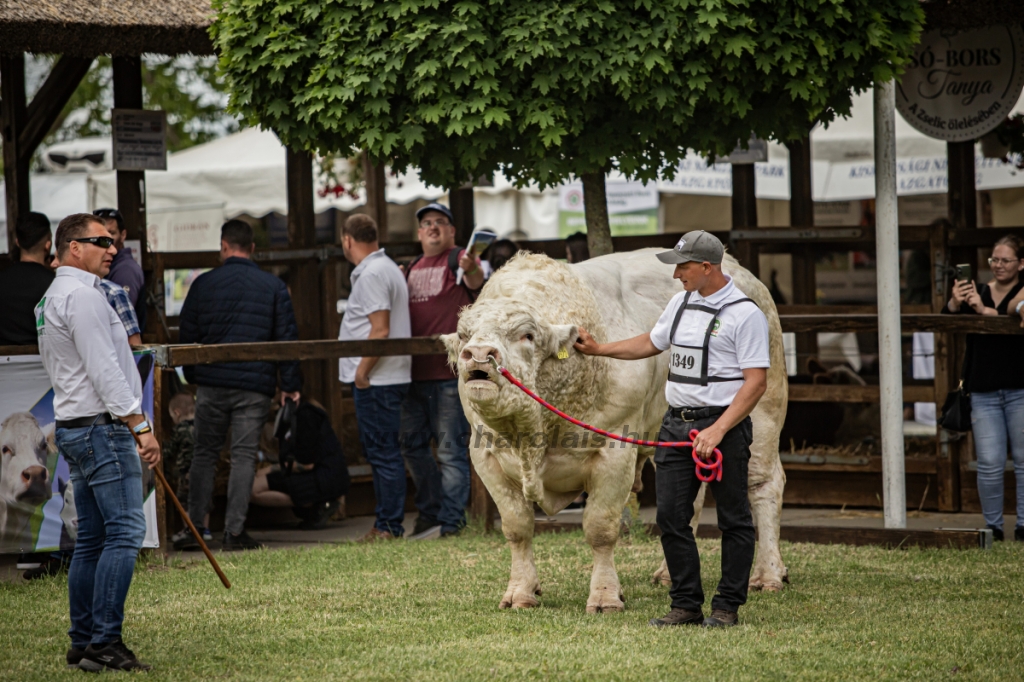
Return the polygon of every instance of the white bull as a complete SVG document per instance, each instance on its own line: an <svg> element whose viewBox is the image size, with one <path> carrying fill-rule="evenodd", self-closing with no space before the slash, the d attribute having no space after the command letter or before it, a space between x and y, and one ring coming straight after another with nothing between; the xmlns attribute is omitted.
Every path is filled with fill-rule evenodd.
<svg viewBox="0 0 1024 682"><path fill-rule="evenodd" d="M512 552L511 577L500 607L534 607L541 591L533 554L534 502L549 515L558 512L585 490L588 494L582 527L595 556L587 612L620 611L624 604L613 555L623 509L631 490L639 490L641 468L653 451L605 439L574 426L541 407L495 371L487 359L492 356L531 389L561 409L587 423L620 434L627 430L655 440L667 405L664 394L667 371L667 354L636 362L584 356L573 349L578 327L585 327L600 344L649 332L681 284L672 279L672 268L657 261L654 249L608 255L570 266L539 255L519 254L489 280L476 303L461 312L457 333L442 336L459 377L460 396L472 430L470 449L472 463L497 505ZM749 584L754 589L780 590L787 573L777 546L784 478L778 454L779 433L785 417L788 391L779 318L766 287L727 254L723 267L740 289L757 303L769 320L771 365L767 391L752 414L754 439L749 467L749 499L759 535L757 556ZM705 485L695 503L694 529L699 520ZM664 561L654 580L668 581Z"/></svg>
<svg viewBox="0 0 1024 682"><path fill-rule="evenodd" d="M0 426L0 543L16 543L23 547L29 539L28 532L29 520L37 507L50 499L52 494L47 465L48 447L46 437L34 416L29 412L11 414Z"/></svg>

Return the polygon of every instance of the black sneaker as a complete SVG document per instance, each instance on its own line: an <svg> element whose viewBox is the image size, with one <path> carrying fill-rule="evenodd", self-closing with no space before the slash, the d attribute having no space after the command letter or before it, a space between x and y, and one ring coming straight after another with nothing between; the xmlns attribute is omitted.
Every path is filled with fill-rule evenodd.
<svg viewBox="0 0 1024 682"><path fill-rule="evenodd" d="M460 535L463 529L461 528L450 528L446 530L443 528L439 536L443 538L448 537L456 537Z"/></svg>
<svg viewBox="0 0 1024 682"><path fill-rule="evenodd" d="M189 529L186 529L177 534L177 538L173 542L173 548L178 551L196 551L200 550L200 546L195 537Z"/></svg>
<svg viewBox="0 0 1024 682"><path fill-rule="evenodd" d="M679 608L672 608L669 613L661 618L650 619L649 624L656 627L660 627L684 625L701 625L704 621L703 613L699 611L693 612Z"/></svg>
<svg viewBox="0 0 1024 682"><path fill-rule="evenodd" d="M225 551L256 550L261 549L265 546L250 537L244 529L240 534L234 535L225 530L222 548Z"/></svg>
<svg viewBox="0 0 1024 682"><path fill-rule="evenodd" d="M440 525L436 518L429 517L419 514L415 523L412 535L418 535L427 531L439 525Z"/></svg>
<svg viewBox="0 0 1024 682"><path fill-rule="evenodd" d="M139 661L131 650L126 647L123 641L119 639L100 648L90 644L86 649L78 667L88 672L100 672L106 669L122 671L149 671L153 667Z"/></svg>
<svg viewBox="0 0 1024 682"><path fill-rule="evenodd" d="M1003 530L994 526L987 526L992 532L994 541L1004 541L1004 534Z"/></svg>
<svg viewBox="0 0 1024 682"><path fill-rule="evenodd" d="M303 514L303 520L298 524L297 528L301 530L321 530L326 528L330 519L338 509L339 505L337 500L329 502L324 502L313 505L312 508Z"/></svg>
<svg viewBox="0 0 1024 682"><path fill-rule="evenodd" d="M1019 541L1024 542L1024 527L1016 527L1014 533L1014 537L1015 541Z"/></svg>
<svg viewBox="0 0 1024 682"><path fill-rule="evenodd" d="M737 612L733 612L720 609L713 609L711 616L704 620L703 626L709 628L730 627L738 625L738 616Z"/></svg>
<svg viewBox="0 0 1024 682"><path fill-rule="evenodd" d="M66 652L66 661L68 669L78 669L79 665L85 654L85 650L72 647Z"/></svg>

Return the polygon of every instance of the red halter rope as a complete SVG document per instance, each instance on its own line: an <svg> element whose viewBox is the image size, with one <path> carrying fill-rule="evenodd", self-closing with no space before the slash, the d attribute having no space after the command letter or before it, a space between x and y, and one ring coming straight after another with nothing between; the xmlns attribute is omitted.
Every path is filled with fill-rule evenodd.
<svg viewBox="0 0 1024 682"><path fill-rule="evenodd" d="M694 438L698 435L699 431L695 428L689 432L689 441L666 442L637 439L615 434L588 424L569 415L550 404L524 385L505 368L497 363L491 355L488 359L498 372L514 385L542 406L569 422L580 427L608 438L627 443L650 447L667 447L676 448L691 447L692 457L696 464L696 475L702 482L709 482L713 480L721 481L723 455L717 447L713 450L714 459L708 463L702 460L692 448Z"/></svg>

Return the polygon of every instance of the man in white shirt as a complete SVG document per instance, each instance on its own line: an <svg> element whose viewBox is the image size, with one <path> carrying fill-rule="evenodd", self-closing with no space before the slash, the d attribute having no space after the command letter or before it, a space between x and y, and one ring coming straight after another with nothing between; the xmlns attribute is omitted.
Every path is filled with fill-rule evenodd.
<svg viewBox="0 0 1024 682"><path fill-rule="evenodd" d="M339 379L352 384L357 421L364 453L372 468L376 504L376 523L362 541L393 539L403 536L404 505L406 494L406 475L399 442L399 427L402 403L408 392L411 379L411 356L384 356L339 358ZM379 245L376 224L369 216L358 214L348 218L343 227L342 240L345 257L356 266L350 276L352 287L340 328L340 341L411 337L408 288L402 272Z"/></svg>
<svg viewBox="0 0 1024 682"><path fill-rule="evenodd" d="M671 579L672 610L664 617L650 621L654 626L687 625L718 627L737 625L737 608L745 603L755 544L754 528L747 498L747 468L752 440L751 412L767 388L767 369L770 365L767 320L758 307L737 288L721 268L725 248L717 238L703 230L684 234L673 250L657 254L662 262L675 265L674 278L681 281L685 290L674 296L651 332L617 342L598 345L584 329L575 347L580 352L626 360L641 359L671 350L666 395L669 406L657 440L664 442L690 441L691 429L699 431L691 447L658 448L655 455L658 510L657 520L662 533L662 543ZM721 451L721 480L712 479L709 484L716 501L719 527L722 531L722 577L712 603L712 615L704 619L699 557L691 526L693 504L701 484L691 453L706 461L714 461L714 449ZM702 470L704 477L715 470Z"/></svg>
<svg viewBox="0 0 1024 682"><path fill-rule="evenodd" d="M55 441L70 468L78 517L78 537L68 577L72 648L67 653L67 665L95 672L103 670L150 670L121 641L124 604L146 528L143 510L141 457L152 468L160 461L160 448L142 411L142 385L122 322L107 302L99 281L106 275L116 252L103 222L89 214L74 214L61 221L56 232L57 252L61 264L49 289L36 307L39 352L54 389ZM138 436L141 445L137 447L132 431Z"/></svg>

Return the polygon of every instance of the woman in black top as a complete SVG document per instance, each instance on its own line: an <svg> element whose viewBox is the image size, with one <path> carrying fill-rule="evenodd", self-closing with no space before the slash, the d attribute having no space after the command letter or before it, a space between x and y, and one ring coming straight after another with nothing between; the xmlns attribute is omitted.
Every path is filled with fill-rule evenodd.
<svg viewBox="0 0 1024 682"><path fill-rule="evenodd" d="M1004 473L1008 446L1012 451L1017 483L1017 515L1015 539L1024 541L1024 335L969 334L967 338L967 352L965 360L965 389L971 394L972 420L978 467L977 482L979 496L985 521L997 540L1003 540ZM1024 241L1014 235L997 240L989 262L994 276L992 281L978 289L973 281L959 281L954 284L952 296L944 312L964 314L1007 315L1009 305L1024 289L1021 274L1024 269Z"/></svg>

